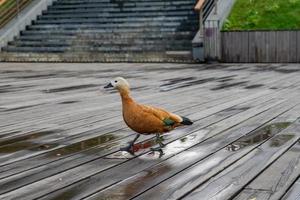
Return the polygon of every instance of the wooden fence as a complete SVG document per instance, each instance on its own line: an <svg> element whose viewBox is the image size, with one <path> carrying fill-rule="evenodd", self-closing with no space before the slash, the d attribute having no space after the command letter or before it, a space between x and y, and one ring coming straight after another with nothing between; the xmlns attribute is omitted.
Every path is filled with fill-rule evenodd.
<svg viewBox="0 0 300 200"><path fill-rule="evenodd" d="M206 20L204 24L204 56L207 61L216 60L220 57L220 42L221 44L220 35L220 29L219 31L220 25L220 21L218 20Z"/></svg>
<svg viewBox="0 0 300 200"><path fill-rule="evenodd" d="M296 31L290 30L292 31L239 31L221 32L221 56L220 60L223 62L250 62L255 63L259 62L266 63L300 63L300 31Z"/></svg>

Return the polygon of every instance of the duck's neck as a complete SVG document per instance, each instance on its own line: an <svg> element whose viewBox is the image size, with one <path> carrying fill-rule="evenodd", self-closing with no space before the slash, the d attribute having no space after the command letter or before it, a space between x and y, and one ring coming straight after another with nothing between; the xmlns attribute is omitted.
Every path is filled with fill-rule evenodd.
<svg viewBox="0 0 300 200"><path fill-rule="evenodd" d="M121 88L123 89L119 89L119 92L121 96L123 106L127 105L128 104L133 103L134 101L130 94L130 90L126 88Z"/></svg>

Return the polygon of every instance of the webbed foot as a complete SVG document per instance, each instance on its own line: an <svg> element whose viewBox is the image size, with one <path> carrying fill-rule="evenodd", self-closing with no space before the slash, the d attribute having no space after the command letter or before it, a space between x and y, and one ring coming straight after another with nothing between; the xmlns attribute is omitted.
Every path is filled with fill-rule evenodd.
<svg viewBox="0 0 300 200"><path fill-rule="evenodd" d="M120 151L125 151L131 154L132 155L134 155L133 145L128 145L130 146L120 148Z"/></svg>
<svg viewBox="0 0 300 200"><path fill-rule="evenodd" d="M164 154L164 153L161 146L160 147L152 148L149 149L154 152L156 151L160 153L159 158L161 158Z"/></svg>

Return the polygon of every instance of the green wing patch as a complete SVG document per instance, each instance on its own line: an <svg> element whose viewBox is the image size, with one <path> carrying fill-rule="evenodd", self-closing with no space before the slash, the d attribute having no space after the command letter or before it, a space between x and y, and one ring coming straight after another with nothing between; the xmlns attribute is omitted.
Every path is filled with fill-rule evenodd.
<svg viewBox="0 0 300 200"><path fill-rule="evenodd" d="M165 118L163 121L166 127L167 126L173 126L175 124L175 120L174 122L173 120L169 118Z"/></svg>

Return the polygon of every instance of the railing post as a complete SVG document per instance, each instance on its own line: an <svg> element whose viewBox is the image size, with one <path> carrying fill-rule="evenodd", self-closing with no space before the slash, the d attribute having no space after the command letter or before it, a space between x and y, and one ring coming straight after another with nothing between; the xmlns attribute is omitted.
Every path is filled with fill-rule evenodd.
<svg viewBox="0 0 300 200"><path fill-rule="evenodd" d="M215 9L216 10L214 11L216 16L218 9L217 4L218 6L218 0L214 0L214 5Z"/></svg>
<svg viewBox="0 0 300 200"><path fill-rule="evenodd" d="M203 13L203 9L200 9L199 12L199 25L200 37L203 37L204 35L204 24Z"/></svg>
<svg viewBox="0 0 300 200"><path fill-rule="evenodd" d="M206 0L198 0L196 5L194 9L199 12L199 32L200 34L198 35L203 36L204 34L204 29L203 25L204 27L203 9L205 1Z"/></svg>
<svg viewBox="0 0 300 200"><path fill-rule="evenodd" d="M19 9L20 11L19 4L19 0L17 0L17 6L16 4L17 8L17 18L19 18Z"/></svg>
<svg viewBox="0 0 300 200"><path fill-rule="evenodd" d="M206 0L197 0L197 3L195 7L194 8L195 11L199 13L199 29L197 33L192 42L193 46L193 59L200 61L204 61L204 44L203 46L204 40L204 9L203 11L204 5Z"/></svg>

